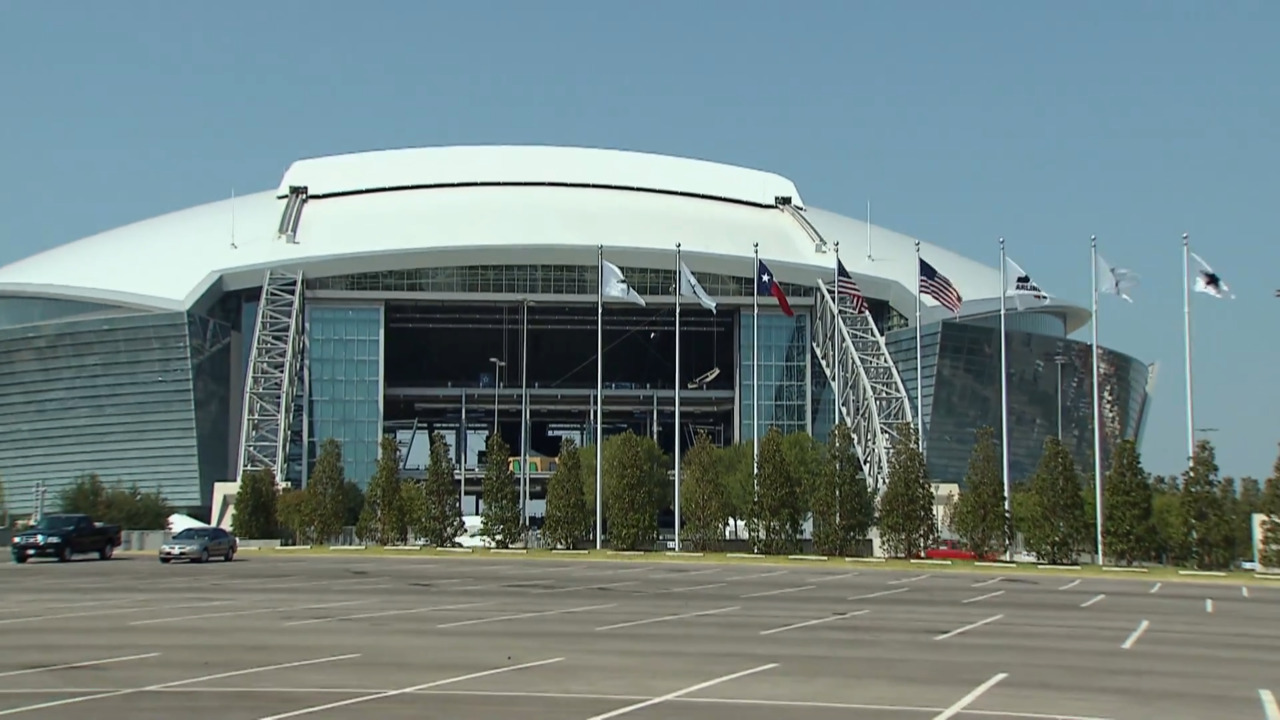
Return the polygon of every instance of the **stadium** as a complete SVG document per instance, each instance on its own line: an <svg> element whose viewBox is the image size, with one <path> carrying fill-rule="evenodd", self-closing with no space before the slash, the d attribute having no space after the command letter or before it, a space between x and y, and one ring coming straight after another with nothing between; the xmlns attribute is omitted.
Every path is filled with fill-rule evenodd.
<svg viewBox="0 0 1280 720"><path fill-rule="evenodd" d="M481 146L389 150L301 160L291 165L274 189L177 211L53 248L0 269L0 469L12 513L31 512L39 490L54 494L85 472L163 493L175 507L209 518L216 483L235 480L247 468L270 468L290 483L303 484L321 441L341 440L348 479L368 482L383 434L396 435L408 474L422 471L430 431L446 435L467 493L477 490L485 437L495 426L521 457L535 496L564 436L591 443L597 411L608 435L628 428L655 437L667 452L704 430L719 444L752 439L754 247L795 309L789 317L770 296L759 299L759 425L826 437L839 411L852 426L869 476L881 477L894 427L922 412L930 475L939 482L962 481L975 427L1000 424L999 305L1004 292L1000 270L924 242L920 255L952 282L964 299L958 315L922 297L920 368L916 358L917 257L915 239L805 204L795 184L780 175L692 159L586 148ZM1052 297L1011 307L1008 325L1011 460L1014 478L1031 474L1046 436L1060 435L1083 468L1092 465L1091 347L1068 337L1091 319L1087 309ZM1100 365L1104 456L1120 438L1140 438L1152 374L1145 362L1102 348ZM646 304L605 301L603 313L603 395L597 398L597 297L601 258L619 268ZM715 303L714 311L686 297L680 312L681 428L674 421L677 243L681 259ZM869 310L858 315L832 291L837 247Z"/></svg>

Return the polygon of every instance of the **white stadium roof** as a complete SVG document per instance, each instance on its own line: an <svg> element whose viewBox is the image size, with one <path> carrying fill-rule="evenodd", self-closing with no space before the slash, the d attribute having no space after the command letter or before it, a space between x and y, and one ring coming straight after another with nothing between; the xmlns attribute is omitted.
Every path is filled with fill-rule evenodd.
<svg viewBox="0 0 1280 720"><path fill-rule="evenodd" d="M801 224L776 204L787 197L828 243L840 242L842 260L869 296L887 299L905 315L914 316L916 278L915 239L871 225L874 261L866 259L867 223L804 205L793 182L775 174L696 160L624 151L534 146L478 146L390 150L302 160L292 164L276 189L181 210L81 239L0 268L0 294L65 298L168 310L187 310L211 289L232 290L258 286L267 267L301 269L310 277L421 267L496 264L595 264L597 244L604 245L607 258L621 266L670 268L675 242L681 243L685 263L694 271L752 275L752 243L781 281L811 285L818 276L830 283L834 255L820 250ZM953 281L965 299L965 314L990 312L1001 294L999 270L923 242L922 256ZM308 188L294 243L277 235L291 186ZM1068 316L1068 332L1088 322L1085 309L1054 300L1049 307ZM947 315L929 298L924 298L929 320Z"/></svg>

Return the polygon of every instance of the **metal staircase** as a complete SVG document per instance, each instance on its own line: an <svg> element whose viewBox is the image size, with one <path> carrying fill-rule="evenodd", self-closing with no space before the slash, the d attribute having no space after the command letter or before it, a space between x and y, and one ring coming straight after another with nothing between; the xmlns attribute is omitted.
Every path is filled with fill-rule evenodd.
<svg viewBox="0 0 1280 720"><path fill-rule="evenodd" d="M305 331L302 312L304 288L302 273L270 269L265 276L257 316L251 356L246 380L240 444L240 458L237 481L242 480L245 471L269 469L282 485L286 480L294 420L297 415L297 391L303 363Z"/></svg>
<svg viewBox="0 0 1280 720"><path fill-rule="evenodd" d="M819 279L817 286L813 325L813 348L834 390L841 419L850 427L869 483L877 493L887 480L889 454L900 423L912 423L911 403L883 339L870 316L864 313L854 313L848 301L839 304L829 288ZM839 372L835 371L838 342Z"/></svg>

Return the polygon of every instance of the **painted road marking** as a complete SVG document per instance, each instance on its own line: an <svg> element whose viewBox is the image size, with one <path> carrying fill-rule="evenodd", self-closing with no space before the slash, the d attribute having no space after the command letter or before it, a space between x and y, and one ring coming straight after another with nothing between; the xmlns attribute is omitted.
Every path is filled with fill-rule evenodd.
<svg viewBox="0 0 1280 720"><path fill-rule="evenodd" d="M559 588L536 590L532 594L541 594L569 592L583 590L602 589L637 584L638 580L612 583L588 585Z"/></svg>
<svg viewBox="0 0 1280 720"><path fill-rule="evenodd" d="M1212 599L1205 599L1205 611L1208 613L1214 613L1214 604Z"/></svg>
<svg viewBox="0 0 1280 720"><path fill-rule="evenodd" d="M1159 591L1162 586L1162 582L1158 582L1149 590L1149 594L1153 594Z"/></svg>
<svg viewBox="0 0 1280 720"><path fill-rule="evenodd" d="M686 592L713 588L725 586L728 583L720 582L722 583L704 584L705 585L689 586L655 591L651 594L672 593Z"/></svg>
<svg viewBox="0 0 1280 720"><path fill-rule="evenodd" d="M713 610L703 611L672 615L627 622L604 626L596 628L597 631L605 631L654 623L722 613L738 610L742 606L732 606Z"/></svg>
<svg viewBox="0 0 1280 720"><path fill-rule="evenodd" d="M1081 579L1076 579L1058 588L1060 590L1067 590L1073 588L1081 583Z"/></svg>
<svg viewBox="0 0 1280 720"><path fill-rule="evenodd" d="M804 586L765 591L739 596L742 598L747 598L762 597L803 591L816 588L815 584Z"/></svg>
<svg viewBox="0 0 1280 720"><path fill-rule="evenodd" d="M681 689L665 695L635 703L606 713L594 716L588 720L606 720L676 699L722 683L775 668L778 664L772 663L747 670L727 675Z"/></svg>
<svg viewBox="0 0 1280 720"><path fill-rule="evenodd" d="M1144 619L1140 623L1136 629L1131 633L1121 647L1126 650L1131 649L1137 641L1145 632L1149 627L1150 624L1148 620Z"/></svg>
<svg viewBox="0 0 1280 720"><path fill-rule="evenodd" d="M1006 592L1002 590L989 593L962 601L962 604L966 604L980 601L986 599L1002 595Z"/></svg>
<svg viewBox="0 0 1280 720"><path fill-rule="evenodd" d="M733 581L769 577L776 576L788 573L790 571L784 570L751 574L724 578L728 581Z"/></svg>
<svg viewBox="0 0 1280 720"><path fill-rule="evenodd" d="M1269 690L1263 689L1259 689L1259 694L1266 718L1266 720L1280 720L1280 707L1274 694Z"/></svg>
<svg viewBox="0 0 1280 720"><path fill-rule="evenodd" d="M408 609L374 612L334 617L308 619L284 623L285 626L291 626L313 624L338 621L345 621L408 614L413 614L443 610L469 608L492 604L491 602L477 602L460 604L424 607Z"/></svg>
<svg viewBox="0 0 1280 720"><path fill-rule="evenodd" d="M859 600L868 599L900 593L907 592L910 588L898 588L898 589L882 591L878 592L850 597L846 600Z"/></svg>
<svg viewBox="0 0 1280 720"><path fill-rule="evenodd" d="M866 609L813 620L796 623L778 628L760 631L759 635L770 635L787 631L815 625L865 614L870 611Z"/></svg>
<svg viewBox="0 0 1280 720"><path fill-rule="evenodd" d="M580 612L615 607L617 603L611 604L586 606L567 609L548 611L521 613L460 621L438 625L437 628L449 628L534 617L539 617Z"/></svg>
<svg viewBox="0 0 1280 720"><path fill-rule="evenodd" d="M917 576L889 581L887 584L893 585L894 584L903 584L922 580L931 577L931 573Z"/></svg>
<svg viewBox="0 0 1280 720"><path fill-rule="evenodd" d="M240 616L258 614L274 613L313 609L322 609L370 602L370 599L331 603L273 608L266 608L218 613L209 613L185 616L151 619L131 622L130 625L141 625L179 622L201 619Z"/></svg>
<svg viewBox="0 0 1280 720"><path fill-rule="evenodd" d="M1089 607L1097 603L1106 598L1106 594L1098 594L1081 604L1080 607L1085 608Z"/></svg>
<svg viewBox="0 0 1280 720"><path fill-rule="evenodd" d="M1004 580L1004 577L996 577L996 578L988 580L975 583L970 586L972 587L982 587L1000 582Z"/></svg>
<svg viewBox="0 0 1280 720"><path fill-rule="evenodd" d="M934 720L948 720L958 714L998 683L1009 676L1007 673L999 673L980 685L958 701L934 717Z"/></svg>
<svg viewBox="0 0 1280 720"><path fill-rule="evenodd" d="M4 672L0 672L0 677L10 677L49 671L80 668L145 659L160 656L159 652L116 657L98 660L52 665Z"/></svg>
<svg viewBox="0 0 1280 720"><path fill-rule="evenodd" d="M944 640L982 626L1002 619L1005 615L999 614L985 619L962 627L944 634L935 637L934 640Z"/></svg>
<svg viewBox="0 0 1280 720"><path fill-rule="evenodd" d="M814 577L809 579L810 582L823 582L852 577L857 575L860 573L853 572L827 576Z"/></svg>

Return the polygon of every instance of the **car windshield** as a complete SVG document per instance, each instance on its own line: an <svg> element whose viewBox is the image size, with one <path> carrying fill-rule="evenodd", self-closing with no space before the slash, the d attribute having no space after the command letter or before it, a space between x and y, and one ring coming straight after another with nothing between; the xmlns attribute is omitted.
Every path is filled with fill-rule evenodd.
<svg viewBox="0 0 1280 720"><path fill-rule="evenodd" d="M74 528L78 520L78 516L70 515L48 515L41 518L36 525L34 529L42 531L59 531Z"/></svg>
<svg viewBox="0 0 1280 720"><path fill-rule="evenodd" d="M212 534L212 529L187 529L180 532L173 537L174 540L206 540L211 538Z"/></svg>

